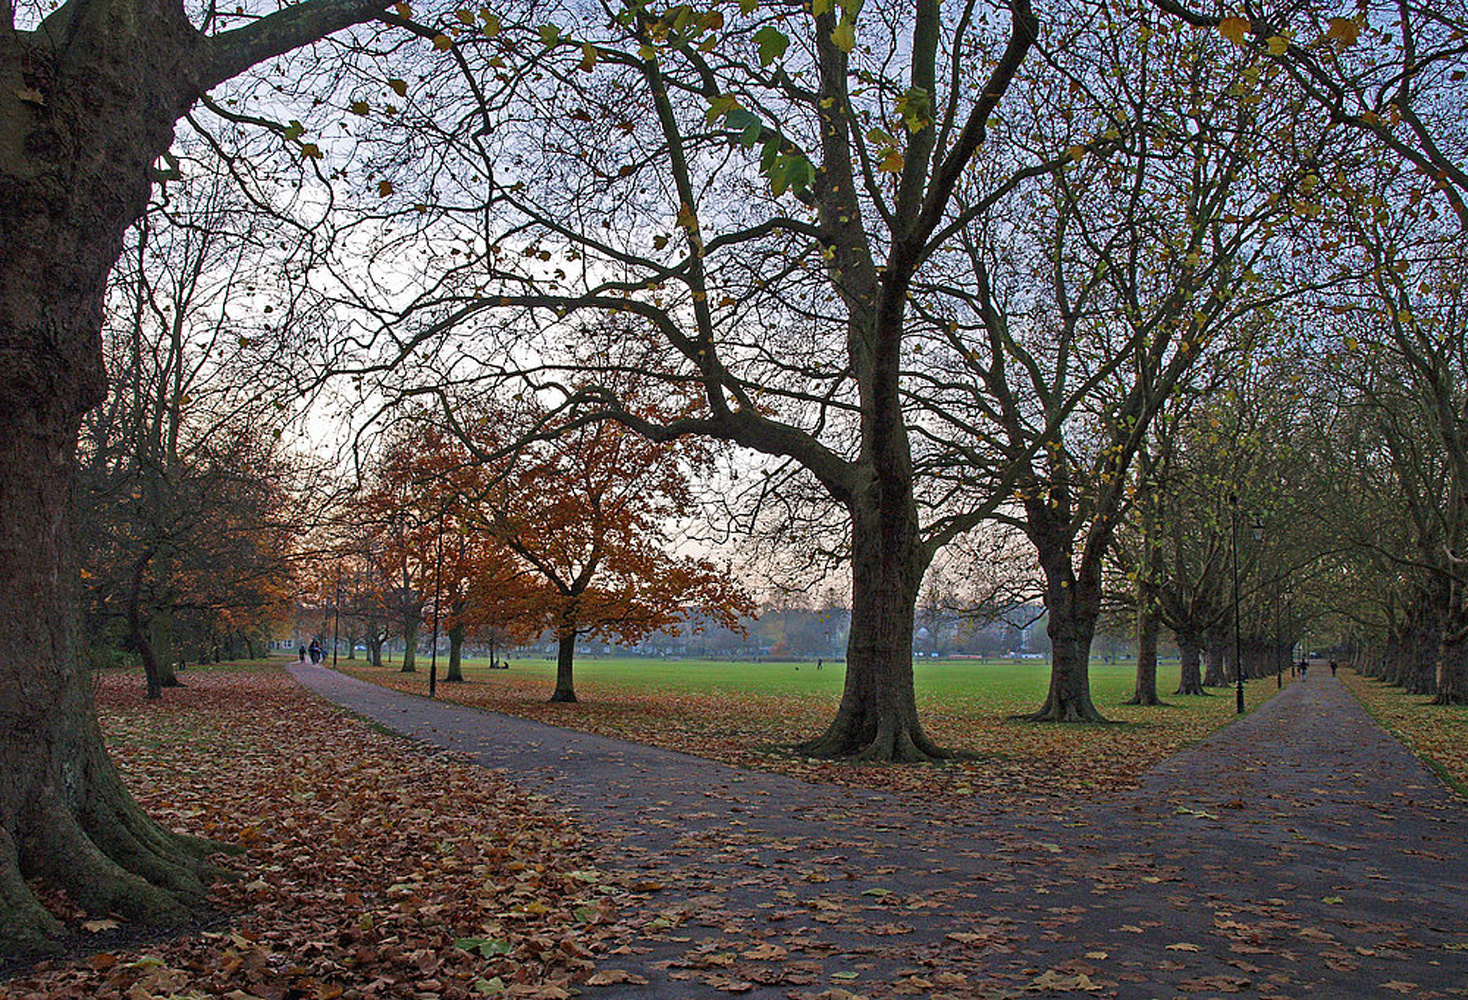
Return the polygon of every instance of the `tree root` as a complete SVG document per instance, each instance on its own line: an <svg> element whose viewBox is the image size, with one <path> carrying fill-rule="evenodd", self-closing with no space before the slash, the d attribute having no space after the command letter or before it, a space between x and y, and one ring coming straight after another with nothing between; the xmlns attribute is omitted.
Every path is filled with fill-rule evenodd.
<svg viewBox="0 0 1468 1000"><path fill-rule="evenodd" d="M1046 703L1036 712L1015 717L1023 721L1096 724L1111 724L1111 720L1104 717L1089 701L1071 700L1059 701L1048 697Z"/></svg>
<svg viewBox="0 0 1468 1000"><path fill-rule="evenodd" d="M159 873L166 886L156 886L111 858L90 838L53 789L46 789L38 805L38 831L33 850L26 850L39 873L65 890L81 907L92 913L117 912L131 920L155 924L182 923L191 915L181 896L203 900L203 888L197 876L181 878L182 869L157 857L146 867Z"/></svg>
<svg viewBox="0 0 1468 1000"><path fill-rule="evenodd" d="M56 940L63 930L62 926L39 902L21 877L18 852L12 837L0 827L0 955L46 953L60 950Z"/></svg>
<svg viewBox="0 0 1468 1000"><path fill-rule="evenodd" d="M872 734L865 739L862 730L843 713L838 716L820 737L795 745L796 752L806 757L835 760L847 759L856 762L920 763L952 759L955 754L937 746L919 729L904 725L893 715L884 715Z"/></svg>

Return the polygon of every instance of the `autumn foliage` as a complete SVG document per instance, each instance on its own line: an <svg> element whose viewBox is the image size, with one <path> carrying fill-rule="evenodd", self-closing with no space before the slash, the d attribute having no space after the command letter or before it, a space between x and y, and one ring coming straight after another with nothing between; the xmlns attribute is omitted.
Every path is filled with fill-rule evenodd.
<svg viewBox="0 0 1468 1000"><path fill-rule="evenodd" d="M436 616L439 627L456 640L451 658L453 677L463 636L491 634L519 643L549 630L559 645L559 667L553 701L575 701L573 664L576 640L587 637L633 643L658 630L679 631L692 619L735 629L754 604L727 571L705 558L670 553L675 527L695 512L689 468L708 459L703 450L653 443L611 422L560 424L536 403L522 401L455 422L456 436L421 413L385 450L374 483L357 505L373 537L383 600L398 612L409 648L415 644L425 614Z"/></svg>

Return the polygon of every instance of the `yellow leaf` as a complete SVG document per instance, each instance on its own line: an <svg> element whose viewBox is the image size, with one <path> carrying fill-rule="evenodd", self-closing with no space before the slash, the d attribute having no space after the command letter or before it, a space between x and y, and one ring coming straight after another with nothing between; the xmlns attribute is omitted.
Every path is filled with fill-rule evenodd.
<svg viewBox="0 0 1468 1000"><path fill-rule="evenodd" d="M1223 37L1237 45L1245 45L1245 37L1250 27L1249 20L1236 16L1231 16L1222 19L1219 24L1219 30Z"/></svg>
<svg viewBox="0 0 1468 1000"><path fill-rule="evenodd" d="M904 159L901 153L894 147L888 147L884 152L883 158L878 165L878 170L891 173L900 173L904 165Z"/></svg>
<svg viewBox="0 0 1468 1000"><path fill-rule="evenodd" d="M1069 147L1068 151L1068 156L1074 161L1079 161L1085 157L1087 150L1085 146L1077 144Z"/></svg>
<svg viewBox="0 0 1468 1000"><path fill-rule="evenodd" d="M1281 35L1274 35L1267 39L1268 54L1275 56L1283 55L1288 50L1289 40Z"/></svg>
<svg viewBox="0 0 1468 1000"><path fill-rule="evenodd" d="M578 67L582 72L590 72L597 62L597 52L596 47L589 42L582 44L582 60Z"/></svg>
<svg viewBox="0 0 1468 1000"><path fill-rule="evenodd" d="M357 101L350 104L350 111L355 114L361 116L366 116L370 111L370 107L368 103L363 101Z"/></svg>
<svg viewBox="0 0 1468 1000"><path fill-rule="evenodd" d="M407 82L401 79L390 79L386 82L390 88L401 97L405 97L407 89Z"/></svg>
<svg viewBox="0 0 1468 1000"><path fill-rule="evenodd" d="M1340 17L1334 17L1329 20L1329 26L1325 36L1336 44L1339 49L1348 48L1357 42L1362 27L1355 19Z"/></svg>
<svg viewBox="0 0 1468 1000"><path fill-rule="evenodd" d="M412 12L410 5L405 2L399 2L394 5L395 10L402 18L411 18Z"/></svg>
<svg viewBox="0 0 1468 1000"><path fill-rule="evenodd" d="M484 34L488 37L494 37L501 31L501 24L500 19L486 8L482 8L479 13L484 23Z"/></svg>
<svg viewBox="0 0 1468 1000"><path fill-rule="evenodd" d="M384 180L378 183L378 192L380 197L385 197L393 193L394 187L390 180Z"/></svg>
<svg viewBox="0 0 1468 1000"><path fill-rule="evenodd" d="M459 9L455 11L455 15L462 24L470 25L474 23L475 19L473 12L467 9Z"/></svg>
<svg viewBox="0 0 1468 1000"><path fill-rule="evenodd" d="M854 49L855 42L854 25L851 21L844 20L831 32L831 41L844 52L849 53Z"/></svg>
<svg viewBox="0 0 1468 1000"><path fill-rule="evenodd" d="M433 45L436 50L443 51L452 48L452 41L446 34L439 34L433 38Z"/></svg>

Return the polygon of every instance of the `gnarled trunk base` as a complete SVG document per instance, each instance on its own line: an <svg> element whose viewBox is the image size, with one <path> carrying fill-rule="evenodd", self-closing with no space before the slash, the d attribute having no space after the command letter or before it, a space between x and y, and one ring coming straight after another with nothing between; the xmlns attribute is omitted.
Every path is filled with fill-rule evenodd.
<svg viewBox="0 0 1468 1000"><path fill-rule="evenodd" d="M867 711L851 708L844 703L824 733L816 738L796 745L795 750L804 756L827 759L847 759L860 762L894 762L907 763L950 759L954 754L939 747L926 735L917 718L915 707L909 712L897 706Z"/></svg>
<svg viewBox="0 0 1468 1000"><path fill-rule="evenodd" d="M0 619L10 624L0 632L0 955L50 951L61 928L24 881L34 877L59 888L87 912L156 924L183 922L204 899L209 868L200 861L214 846L162 830L135 805L106 753L92 701L93 678L81 665L76 595L77 578L70 553L66 501L76 429L73 417L33 413L19 416L13 413L0 439L0 565Z"/></svg>

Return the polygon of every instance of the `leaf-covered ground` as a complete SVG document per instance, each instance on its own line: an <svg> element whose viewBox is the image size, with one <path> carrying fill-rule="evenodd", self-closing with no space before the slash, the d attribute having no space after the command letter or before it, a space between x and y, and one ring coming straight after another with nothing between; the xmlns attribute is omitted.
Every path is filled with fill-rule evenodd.
<svg viewBox="0 0 1468 1000"><path fill-rule="evenodd" d="M1415 754L1429 763L1464 795L1468 797L1468 706L1433 706L1427 697L1406 694L1402 689L1358 675L1354 670L1342 669L1339 678L1376 719L1398 736Z"/></svg>
<svg viewBox="0 0 1468 1000"><path fill-rule="evenodd" d="M1114 725L1083 726L1027 723L1012 717L1038 707L1038 701L1029 691L987 691L983 698L919 698L923 722L937 742L973 758L933 767L857 766L804 759L789 752L796 739L818 734L834 714L835 702L830 696L771 695L729 690L688 691L649 685L578 680L578 704L550 704L550 690L542 676L514 669L474 675L465 684L438 684L438 697L475 707L702 756L738 766L777 771L814 781L942 796L1083 794L1132 786L1143 771L1235 718L1231 691L1208 697L1168 697L1166 706L1147 708L1106 704L1100 706ZM427 694L426 674L357 667L347 673L406 693ZM1273 680L1248 684L1248 707L1276 693Z"/></svg>
<svg viewBox="0 0 1468 1000"><path fill-rule="evenodd" d="M221 862L247 875L217 885L212 899L229 917L201 936L115 950L108 945L136 939L120 921L69 914L83 941L99 950L81 963L46 962L0 987L5 1000L64 1000L68 998L326 1000L343 997L437 1000L490 996L556 998L595 974L592 953L605 939L625 933L618 917L637 889L591 866L581 832L537 800L489 773L380 731L323 703L276 669L189 672L185 687L150 705L142 700L139 675L108 673L98 692L99 708L112 754L143 807L167 826L244 848L244 854Z"/></svg>

